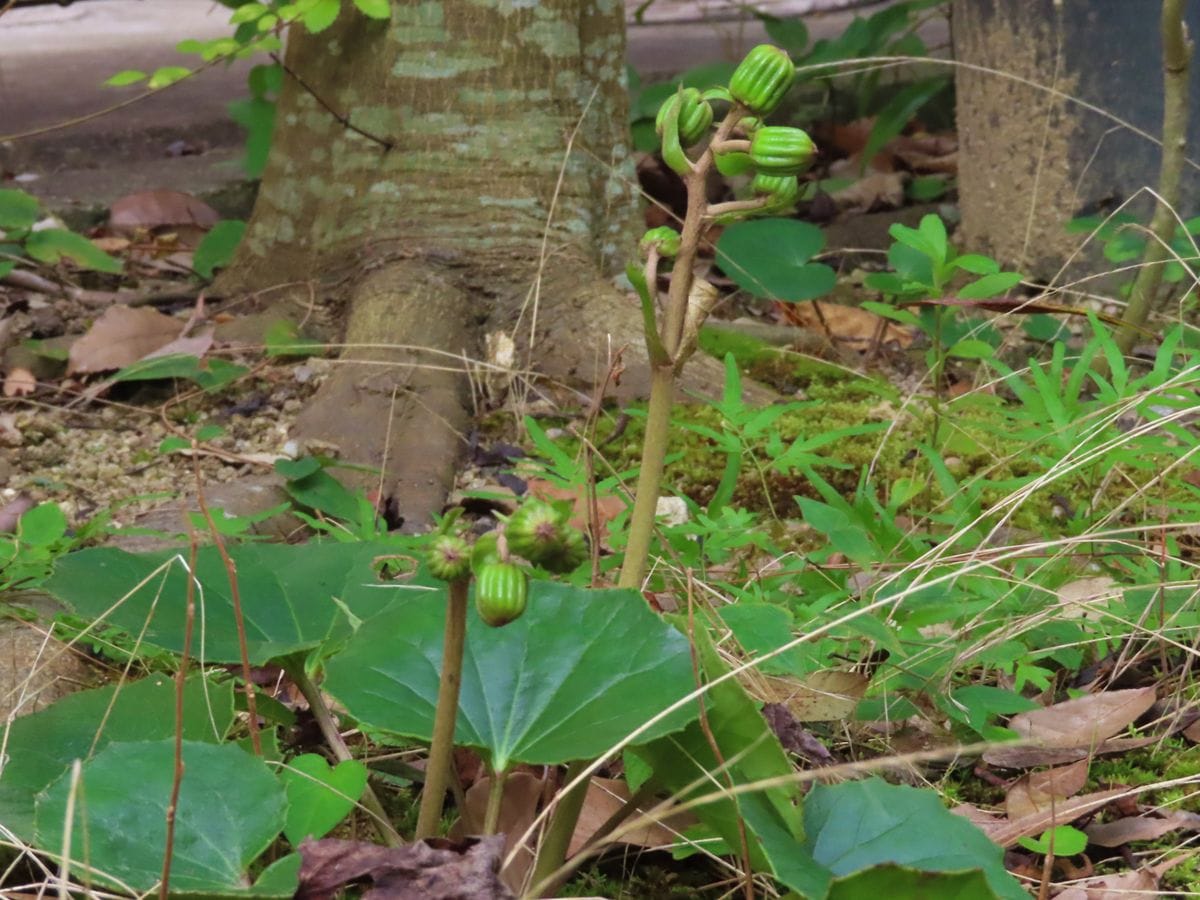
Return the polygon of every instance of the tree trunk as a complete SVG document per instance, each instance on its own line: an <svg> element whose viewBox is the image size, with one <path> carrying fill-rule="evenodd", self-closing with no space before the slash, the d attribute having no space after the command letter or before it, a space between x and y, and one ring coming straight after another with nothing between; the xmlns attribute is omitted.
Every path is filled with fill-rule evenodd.
<svg viewBox="0 0 1200 900"><path fill-rule="evenodd" d="M385 490L415 525L442 501L469 426L467 360L480 358L484 333L504 330L518 339L518 365L581 388L602 373L609 343L642 351L637 306L609 280L633 252L636 182L628 145L622 4L611 0L393 0L391 22L369 20L347 3L333 26L316 36L295 28L289 38L270 160L239 256L222 281L225 291L254 291L286 283L316 283L319 299L345 298L345 347L341 362L297 423L302 435L338 445L344 460L383 469ZM639 388L635 364L624 387Z"/></svg>
<svg viewBox="0 0 1200 900"><path fill-rule="evenodd" d="M1159 24L1161 3L1133 3L1122 0L954 0L951 18L955 58L966 65L956 69L960 202L965 243L1035 278L1071 286L1082 278L1081 290L1097 290L1096 272L1112 267L1100 256L1101 242L1093 241L1080 252L1083 236L1066 230L1069 221L1079 215L1107 215L1119 208L1147 223L1156 204L1145 187L1158 185L1161 150L1157 143L1164 117L1163 50ZM1186 219L1200 200L1200 176L1186 168L1178 213ZM1194 34L1200 32L1200 4L1185 3L1186 23ZM1190 146L1200 139L1200 117L1193 115L1188 137ZM1200 67L1190 72L1191 96L1200 96ZM1114 276L1117 284L1129 280L1129 272Z"/></svg>

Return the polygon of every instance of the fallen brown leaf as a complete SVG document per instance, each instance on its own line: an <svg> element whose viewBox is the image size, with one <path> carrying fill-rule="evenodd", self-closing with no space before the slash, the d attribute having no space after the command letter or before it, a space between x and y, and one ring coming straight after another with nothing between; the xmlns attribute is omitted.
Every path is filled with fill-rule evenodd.
<svg viewBox="0 0 1200 900"><path fill-rule="evenodd" d="M894 345L903 350L911 345L915 336L911 330L858 307L818 301L805 301L797 303L780 304L782 311L788 320L794 324L823 334L830 339L862 352L871 348L877 339L881 345Z"/></svg>
<svg viewBox="0 0 1200 900"><path fill-rule="evenodd" d="M1093 748L1072 748L1058 749L1033 746L1013 746L999 745L984 752L983 759L990 764L1002 768L1016 769L1060 765L1091 757L1126 752L1156 743L1161 739L1161 735L1150 735L1139 738L1115 738L1105 741Z"/></svg>
<svg viewBox="0 0 1200 900"><path fill-rule="evenodd" d="M71 345L68 360L68 374L91 373L120 369L141 359L175 340L183 332L184 322L147 307L131 307L122 305L109 307L95 322L86 334Z"/></svg>
<svg viewBox="0 0 1200 900"><path fill-rule="evenodd" d="M34 392L37 385L37 380L33 373L27 369L19 366L11 369L6 375L3 387L3 396L8 398L26 396Z"/></svg>
<svg viewBox="0 0 1200 900"><path fill-rule="evenodd" d="M1067 824L1084 815L1102 807L1126 792L1125 789L1110 789L1063 800L1055 805L1053 810L1047 809L1013 820L1006 820L989 827L981 826L991 840L1003 847L1011 847L1022 837L1038 835L1050 827Z"/></svg>
<svg viewBox="0 0 1200 900"><path fill-rule="evenodd" d="M1097 693L1057 703L1045 708L1015 715L1009 720L1008 727L1022 737L1041 747L1053 749L1080 748L1093 748L1128 727L1152 706L1156 699L1156 688L1150 687Z"/></svg>
<svg viewBox="0 0 1200 900"><path fill-rule="evenodd" d="M1193 743L1200 743L1200 718L1181 731L1183 736Z"/></svg>
<svg viewBox="0 0 1200 900"><path fill-rule="evenodd" d="M1162 817L1142 816L1124 817L1111 822L1095 823L1084 829L1088 836L1090 843L1105 847L1117 847L1132 841L1145 840L1153 840L1172 831L1188 828L1196 829L1196 823L1170 813Z"/></svg>
<svg viewBox="0 0 1200 900"><path fill-rule="evenodd" d="M611 816L624 806L631 796L624 780L593 777L589 783L583 806L568 851L569 856L579 851L583 846ZM668 846L676 842L680 831L694 823L693 818L676 815L663 822L654 822L621 835L617 842L650 849ZM625 821L630 821L646 811L638 809ZM648 803L647 808L652 807L654 803Z"/></svg>
<svg viewBox="0 0 1200 900"><path fill-rule="evenodd" d="M965 818L987 833L1006 824L1005 820L1002 816L980 809L972 804L960 804L950 809L951 813Z"/></svg>
<svg viewBox="0 0 1200 900"><path fill-rule="evenodd" d="M958 143L956 135L946 134L924 134L902 135L895 138L886 145L886 150L913 172L923 174L956 174L958 167Z"/></svg>
<svg viewBox="0 0 1200 900"><path fill-rule="evenodd" d="M527 772L517 771L509 774L505 779L499 817L496 826L496 833L504 838L501 859L506 858L535 819L546 787L546 779ZM489 775L478 780L466 791L464 815L466 822L460 821L450 835L457 839L465 838L466 832L477 833L482 831L492 783L494 776ZM532 847L524 846L499 876L510 890L518 893L536 858Z"/></svg>
<svg viewBox="0 0 1200 900"><path fill-rule="evenodd" d="M864 673L838 670L824 670L809 674L801 680L771 676L764 678L768 699L785 706L790 714L800 721L836 721L850 718L869 685L869 678Z"/></svg>
<svg viewBox="0 0 1200 900"><path fill-rule="evenodd" d="M1129 900L1132 896L1139 899L1159 897L1157 889L1160 876L1148 869L1138 869L1136 871L1090 879L1082 883L1073 885L1057 895L1055 900Z"/></svg>
<svg viewBox="0 0 1200 900"><path fill-rule="evenodd" d="M196 334L177 338L142 357L143 360L178 354L199 357L203 357L211 348L214 338L214 332L211 328Z"/></svg>
<svg viewBox="0 0 1200 900"><path fill-rule="evenodd" d="M1057 592L1061 618L1067 619L1094 618L1105 613L1109 602L1122 596L1122 590L1111 576L1095 576L1075 580L1059 588Z"/></svg>
<svg viewBox="0 0 1200 900"><path fill-rule="evenodd" d="M0 508L0 533L9 534L15 533L21 516L36 505L34 500L27 494L21 493Z"/></svg>
<svg viewBox="0 0 1200 900"><path fill-rule="evenodd" d="M1012 821L1041 812L1048 812L1066 798L1078 793L1086 784L1089 766L1088 761L1084 759L1066 766L1023 775L1010 787L1006 795L1005 806L1007 817Z"/></svg>
<svg viewBox="0 0 1200 900"><path fill-rule="evenodd" d="M139 229L152 230L156 228L187 225L211 228L220 219L219 215L212 207L193 196L179 191L163 189L157 189L137 192L121 197L111 205L108 225L112 230L123 233L131 233Z"/></svg>
<svg viewBox="0 0 1200 900"><path fill-rule="evenodd" d="M907 173L896 171L871 171L848 186L832 193L831 198L838 208L845 211L866 212L897 208L903 205L905 198L905 185L909 178Z"/></svg>
<svg viewBox="0 0 1200 900"><path fill-rule="evenodd" d="M295 900L331 900L344 886L368 884L360 896L364 900L508 900L514 896L497 877L504 837L495 836L456 842L443 839L432 839L398 847L386 847L364 842L333 839L305 840L298 848L303 858Z"/></svg>
<svg viewBox="0 0 1200 900"><path fill-rule="evenodd" d="M131 241L128 237L108 236L92 237L92 243L105 252L110 254L114 254L122 252L128 249L131 245Z"/></svg>
<svg viewBox="0 0 1200 900"><path fill-rule="evenodd" d="M813 766L829 765L835 762L834 757L820 740L801 725L784 704L778 703L765 703L762 710L763 716L785 750L802 757Z"/></svg>

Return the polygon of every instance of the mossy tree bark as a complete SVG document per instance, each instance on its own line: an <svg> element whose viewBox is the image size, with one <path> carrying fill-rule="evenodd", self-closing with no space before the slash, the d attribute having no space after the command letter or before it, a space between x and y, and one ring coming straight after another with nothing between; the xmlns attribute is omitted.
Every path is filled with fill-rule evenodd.
<svg viewBox="0 0 1200 900"><path fill-rule="evenodd" d="M399 500L401 511L420 520L445 494L469 421L464 357L478 357L485 331L512 332L532 366L551 378L589 384L610 343L643 352L637 306L608 280L633 250L636 186L627 140L623 4L614 0L393 0L391 22L372 21L347 4L333 26L319 34L291 33L271 155L243 246L221 285L227 290L257 290L287 282L312 282L327 295L345 296L345 350L340 364L299 420L301 434L338 444L346 460L385 469L385 492ZM632 365L624 388L636 391L640 366Z"/></svg>

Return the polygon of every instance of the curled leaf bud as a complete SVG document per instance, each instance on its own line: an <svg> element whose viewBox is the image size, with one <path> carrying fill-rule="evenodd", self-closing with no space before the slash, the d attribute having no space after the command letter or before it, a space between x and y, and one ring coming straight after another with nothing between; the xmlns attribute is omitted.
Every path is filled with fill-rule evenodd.
<svg viewBox="0 0 1200 900"><path fill-rule="evenodd" d="M786 126L764 126L757 131L751 140L750 155L753 164L760 173L779 176L798 174L808 166L815 154L815 145L807 133L800 129Z"/></svg>
<svg viewBox="0 0 1200 900"><path fill-rule="evenodd" d="M705 136L713 121L714 115L711 105L702 96L697 88L686 88L674 95L661 105L656 118L656 131L660 136L664 133L665 119L670 113L670 106L677 101L679 105L678 122L678 131L680 143L685 147L696 144Z"/></svg>
<svg viewBox="0 0 1200 900"><path fill-rule="evenodd" d="M749 154L741 151L729 151L722 153L714 153L714 162L719 173L727 177L731 177L742 174L752 168L753 164Z"/></svg>
<svg viewBox="0 0 1200 900"><path fill-rule="evenodd" d="M799 197L800 189L798 179L793 175L778 176L760 173L753 178L750 187L751 193L755 196L765 196L771 198L764 211L775 212L793 206Z"/></svg>
<svg viewBox="0 0 1200 900"><path fill-rule="evenodd" d="M737 126L737 130L749 137L753 135L756 131L764 125L763 119L752 116L746 116L739 120Z"/></svg>
<svg viewBox="0 0 1200 900"><path fill-rule="evenodd" d="M647 254L652 247L657 246L659 255L668 258L672 258L678 254L680 246L681 236L678 231L669 226L662 226L648 230L639 242L639 248L643 254Z"/></svg>
<svg viewBox="0 0 1200 900"><path fill-rule="evenodd" d="M786 51L771 45L764 44L753 47L736 69L730 81L730 94L757 115L767 115L775 109L791 86L795 77L795 67Z"/></svg>
<svg viewBox="0 0 1200 900"><path fill-rule="evenodd" d="M498 532L490 531L477 538L470 552L470 569L477 574L484 565L500 561L500 557L498 545Z"/></svg>
<svg viewBox="0 0 1200 900"><path fill-rule="evenodd" d="M427 554L427 561L430 571L436 578L447 581L454 581L466 578L471 570L471 548L463 538L456 535L440 534L433 541Z"/></svg>

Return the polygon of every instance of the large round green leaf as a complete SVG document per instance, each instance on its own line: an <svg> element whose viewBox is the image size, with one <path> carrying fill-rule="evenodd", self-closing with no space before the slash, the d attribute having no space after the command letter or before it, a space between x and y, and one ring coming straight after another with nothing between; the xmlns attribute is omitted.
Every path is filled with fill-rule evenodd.
<svg viewBox="0 0 1200 900"><path fill-rule="evenodd" d="M492 629L470 613L455 743L478 748L501 772L514 763L551 764L597 756L694 688L687 640L649 610L641 594L631 590L590 591L547 582L533 582L526 614L504 628ZM406 597L355 633L342 652L328 662L325 688L368 729L429 741L431 734L439 682L446 603L443 595ZM698 715L697 705L688 704L647 731L639 740L647 740L678 729Z"/></svg>
<svg viewBox="0 0 1200 900"><path fill-rule="evenodd" d="M14 719L9 728L5 748L6 760L0 780L0 824L23 840L33 840L35 797L64 773L75 759L85 759L112 742L163 740L174 734L176 697L174 680L162 675L154 675L129 684L113 685L69 695L43 710ZM223 738L233 722L234 710L232 682L217 685L197 677L188 680L184 688L182 725L185 738L216 743Z"/></svg>
<svg viewBox="0 0 1200 900"><path fill-rule="evenodd" d="M834 287L836 275L830 267L809 260L824 248L825 238L821 230L811 224L792 219L775 218L739 222L726 227L717 243L716 254L718 266L741 288L756 296L791 302L809 300L827 293Z"/></svg>
<svg viewBox="0 0 1200 900"><path fill-rule="evenodd" d="M418 586L378 582L370 566L376 556L395 552L393 545L316 543L306 545L243 544L230 548L236 567L250 662L258 665L351 633L352 617L364 619L384 609L400 591ZM107 546L73 553L59 559L45 589L88 618L109 623L136 635L143 632L147 642L179 653L183 645L187 589L184 550L137 555ZM214 547L204 547L197 561L197 628L192 654L207 663L232 663L241 660L228 574Z"/></svg>
<svg viewBox="0 0 1200 900"><path fill-rule="evenodd" d="M829 786L817 784L805 800L804 819L808 850L816 862L837 876L845 876L880 865L893 864L924 872L960 872L980 869L995 897L1016 900L1029 896L1003 866L1003 851L969 821L946 810L936 792L891 784L875 778Z"/></svg>
<svg viewBox="0 0 1200 900"><path fill-rule="evenodd" d="M166 843L166 816L175 766L173 740L151 742L113 743L84 763L76 786L69 771L37 799L37 830L40 847L57 850L63 846L69 796L74 795L71 847L72 872L82 877L81 868L96 878L121 883L138 891L148 891L159 882ZM235 745L218 745L187 741L183 746L184 773L177 807L170 886L173 891L217 891L247 888L247 866L271 844L283 827L286 802L283 787L267 766Z"/></svg>
<svg viewBox="0 0 1200 900"><path fill-rule="evenodd" d="M882 896L892 900L998 900L998 896L992 889L983 873L978 870L959 872L931 872L914 870L892 865L872 868L833 882L826 900L876 900Z"/></svg>

